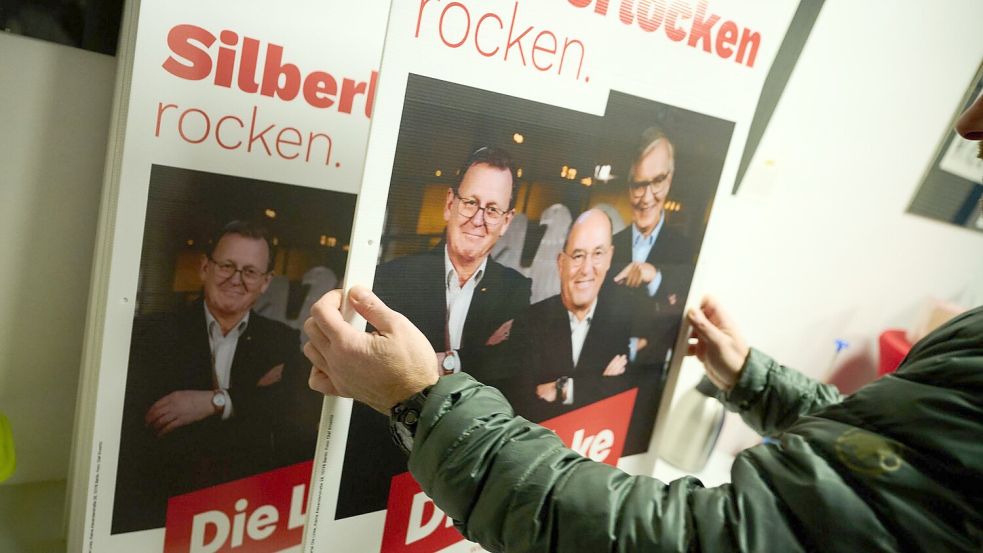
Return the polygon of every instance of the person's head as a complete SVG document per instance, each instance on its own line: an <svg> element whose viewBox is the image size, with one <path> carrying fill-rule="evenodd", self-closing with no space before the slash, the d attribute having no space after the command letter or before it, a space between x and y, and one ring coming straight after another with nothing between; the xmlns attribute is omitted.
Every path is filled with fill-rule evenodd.
<svg viewBox="0 0 983 553"><path fill-rule="evenodd" d="M612 226L610 218L600 209L592 209L583 213L575 220L570 228L563 249L557 259L560 279L561 299L564 306L570 311L574 312L587 310L597 297L611 264L613 251L612 240Z"/></svg>
<svg viewBox="0 0 983 553"><path fill-rule="evenodd" d="M643 132L629 172L628 192L633 214L633 221L640 232L647 235L657 226L661 219L666 198L670 190L674 169L674 148L672 143L662 130L656 127L650 127Z"/></svg>
<svg viewBox="0 0 983 553"><path fill-rule="evenodd" d="M487 256L498 239L505 234L512 217L516 185L511 157L503 149L484 147L474 152L462 168L460 182L456 187L448 189L444 209L444 219L447 224L447 245L450 258L458 263L473 263Z"/></svg>
<svg viewBox="0 0 983 553"><path fill-rule="evenodd" d="M199 272L203 285L205 302L215 318L239 318L245 315L270 284L272 264L272 248L265 229L246 221L233 221L224 226L216 235L209 246L209 251L202 257Z"/></svg>
<svg viewBox="0 0 983 553"><path fill-rule="evenodd" d="M978 156L983 160L983 94L959 117L956 123L956 130L960 135L969 140L979 141L979 151Z"/></svg>

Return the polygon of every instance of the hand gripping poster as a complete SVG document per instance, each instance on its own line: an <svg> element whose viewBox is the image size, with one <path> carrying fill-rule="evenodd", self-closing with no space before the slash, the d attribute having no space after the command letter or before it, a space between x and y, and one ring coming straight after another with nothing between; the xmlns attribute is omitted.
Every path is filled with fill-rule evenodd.
<svg viewBox="0 0 983 553"><path fill-rule="evenodd" d="M264 2L146 0L128 4L120 58L119 80L90 309L70 504L70 550L84 552L246 552L299 551L307 512L307 498L323 400L307 386L310 365L303 356L301 326L312 303L344 280L389 2L297 1L275 6Z"/></svg>
<svg viewBox="0 0 983 553"><path fill-rule="evenodd" d="M566 444L588 458L642 473L652 470L663 408L682 356L681 321L714 200L731 188L763 82L798 3L790 1L760 5L719 0L574 0L483 2L475 0L406 0L392 4L346 284L369 284L388 305L407 316L430 341L443 374L463 372L503 392L519 415L554 430ZM305 551L423 552L481 550L463 538L407 473L407 459L391 441L387 417L348 400L329 400L320 432L332 435L319 444Z"/></svg>

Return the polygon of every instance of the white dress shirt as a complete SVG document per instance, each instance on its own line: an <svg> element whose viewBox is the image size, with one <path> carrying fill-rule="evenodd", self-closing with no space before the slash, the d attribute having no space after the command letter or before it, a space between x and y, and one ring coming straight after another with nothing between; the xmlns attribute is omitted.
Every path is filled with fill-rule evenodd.
<svg viewBox="0 0 983 553"><path fill-rule="evenodd" d="M596 297L583 319L578 319L572 312L568 311L568 315L570 323L571 331L572 359L574 367L576 367L592 321L597 302ZM557 393L564 397L563 404L573 404L574 380L571 376L566 382L564 390L558 390Z"/></svg>
<svg viewBox="0 0 983 553"><path fill-rule="evenodd" d="M651 250L655 243L665 221L665 212L660 216L660 221L648 236L644 236L633 222L632 226L632 261L640 263L645 263ZM657 269L656 276L646 286L649 297L654 297L662 281L662 273Z"/></svg>
<svg viewBox="0 0 983 553"><path fill-rule="evenodd" d="M233 413L232 401L228 391L230 385L231 369L239 337L243 334L248 324L249 312L225 335L222 331L221 326L205 305L205 314L213 367L213 373L217 387L226 398L225 407L224 405L221 419L225 420L231 417Z"/></svg>
<svg viewBox="0 0 983 553"><path fill-rule="evenodd" d="M456 351L460 348L464 326L475 290L483 276L487 263L487 256L472 276L461 286L458 273L451 262L445 245L445 285L447 308L447 335L450 349Z"/></svg>

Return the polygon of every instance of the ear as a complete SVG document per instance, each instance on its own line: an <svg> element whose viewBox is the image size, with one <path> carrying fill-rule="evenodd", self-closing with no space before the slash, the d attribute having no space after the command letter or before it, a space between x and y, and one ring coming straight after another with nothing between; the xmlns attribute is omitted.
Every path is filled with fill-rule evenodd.
<svg viewBox="0 0 983 553"><path fill-rule="evenodd" d="M202 254L200 258L199 273L199 278L204 282L208 268L209 260L208 255Z"/></svg>
<svg viewBox="0 0 983 553"><path fill-rule="evenodd" d="M445 222L450 222L453 212L453 204L455 200L455 196L453 188L448 188L445 200L444 212L443 215Z"/></svg>
<svg viewBox="0 0 983 553"><path fill-rule="evenodd" d="M510 224L514 214L514 210L510 210L503 216L503 221L498 231L499 237L504 236Z"/></svg>
<svg viewBox="0 0 983 553"><path fill-rule="evenodd" d="M272 280L273 276L272 274L267 274L262 285L261 284L260 293L261 295L265 293L269 286Z"/></svg>

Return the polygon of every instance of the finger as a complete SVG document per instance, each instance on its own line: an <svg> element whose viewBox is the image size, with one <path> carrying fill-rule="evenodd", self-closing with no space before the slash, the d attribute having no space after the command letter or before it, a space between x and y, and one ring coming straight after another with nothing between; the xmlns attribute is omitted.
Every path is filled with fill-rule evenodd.
<svg viewBox="0 0 983 553"><path fill-rule="evenodd" d="M624 280L632 268L632 264L629 264L617 274L614 278L614 282L621 284Z"/></svg>
<svg viewBox="0 0 983 553"><path fill-rule="evenodd" d="M156 417L148 423L154 430L158 432L168 423L173 420L176 416L168 412L162 412Z"/></svg>
<svg viewBox="0 0 983 553"><path fill-rule="evenodd" d="M357 333L343 317L341 313L342 295L342 290L332 290L320 298L311 308L311 317L324 336L330 341L338 341L348 338Z"/></svg>
<svg viewBox="0 0 983 553"><path fill-rule="evenodd" d="M318 326L313 317L309 317L304 323L304 331L310 340L307 344L312 344L319 351L327 352L330 348L330 340Z"/></svg>
<svg viewBox="0 0 983 553"><path fill-rule="evenodd" d="M383 335L391 333L402 320L403 316L389 308L370 290L362 286L355 286L349 292L349 301L356 312Z"/></svg>
<svg viewBox="0 0 983 553"><path fill-rule="evenodd" d="M728 328L732 326L730 317L713 295L707 295L702 298L700 308L706 316L713 324L719 328Z"/></svg>
<svg viewBox="0 0 983 553"><path fill-rule="evenodd" d="M318 348L312 344L314 342L309 342L303 346L303 353L312 364L320 369L327 369L328 365L326 359Z"/></svg>
<svg viewBox="0 0 983 553"><path fill-rule="evenodd" d="M145 416L145 423L148 425L152 425L155 420L159 418L164 411L169 396L165 396L153 404L148 410Z"/></svg>
<svg viewBox="0 0 983 553"><path fill-rule="evenodd" d="M687 318L699 334L700 338L706 338L710 341L717 344L721 343L728 337L717 326L712 323L700 309L690 309L687 313Z"/></svg>
<svg viewBox="0 0 983 553"><path fill-rule="evenodd" d="M176 418L165 425L158 431L157 436L159 437L163 436L184 425L185 424L180 418Z"/></svg>
<svg viewBox="0 0 983 553"><path fill-rule="evenodd" d="M315 367L312 367L308 383L309 387L313 390L321 393L327 395L339 396L340 395L329 376Z"/></svg>

